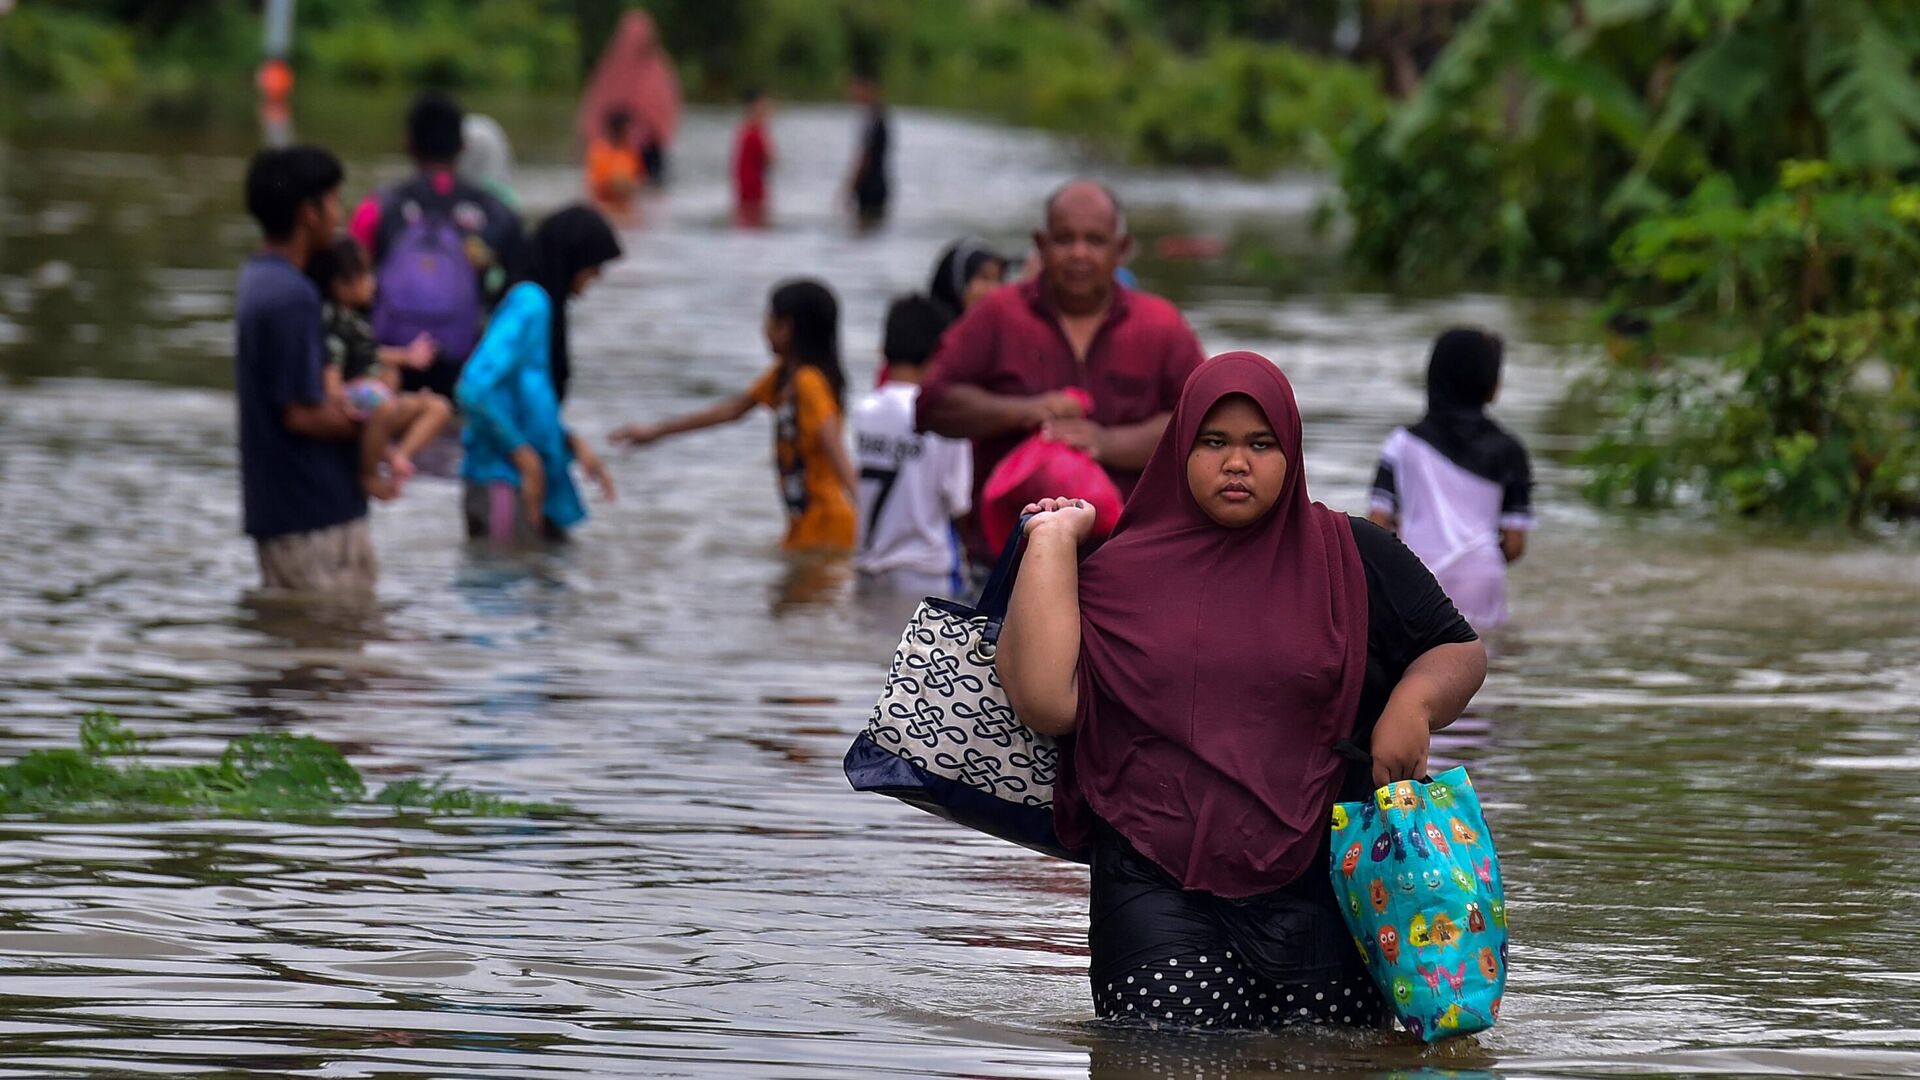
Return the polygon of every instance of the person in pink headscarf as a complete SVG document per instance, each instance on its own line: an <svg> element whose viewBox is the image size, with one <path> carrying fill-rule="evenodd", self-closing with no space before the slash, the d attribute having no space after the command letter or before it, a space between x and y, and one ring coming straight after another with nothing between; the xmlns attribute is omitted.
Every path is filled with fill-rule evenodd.
<svg viewBox="0 0 1920 1080"><path fill-rule="evenodd" d="M1483 647L1422 563L1385 529L1310 501L1302 454L1302 422L1289 382L1267 359L1243 351L1216 357L1195 369L1109 540L1081 563L1077 554L1091 534L1094 512L1080 500L1051 499L1029 506L1028 545L999 643L998 672L1016 714L1032 729L1063 739L1053 811L1062 843L1091 849L1090 974L1096 1013L1103 1018L1222 1028L1270 1028L1302 1023L1378 1027L1387 1011L1343 925L1328 877L1330 813L1336 800L1425 773L1431 732L1454 721L1480 686L1487 666Z"/></svg>
<svg viewBox="0 0 1920 1080"><path fill-rule="evenodd" d="M610 115L623 108L632 121L638 147L650 180L659 181L663 159L677 132L681 102L680 87L670 58L661 44L653 19L645 11L633 10L623 14L614 35L602 53L586 89L576 121L576 135L580 146L585 149L606 130Z"/></svg>

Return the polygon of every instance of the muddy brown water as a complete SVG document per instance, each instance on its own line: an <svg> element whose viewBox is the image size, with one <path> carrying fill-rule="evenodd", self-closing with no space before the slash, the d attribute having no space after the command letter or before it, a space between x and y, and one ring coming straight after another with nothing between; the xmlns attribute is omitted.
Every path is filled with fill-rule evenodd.
<svg viewBox="0 0 1920 1080"><path fill-rule="evenodd" d="M1142 277L1179 299L1209 350L1253 347L1281 361L1301 391L1315 496L1359 509L1379 439L1419 411L1424 342L1450 321L1486 322L1513 341L1501 415L1535 447L1543 528L1515 575L1516 615L1473 713L1439 741L1442 756L1471 766L1500 839L1515 926L1510 990L1496 1031L1432 1051L1377 1036L1146 1037L1094 1026L1084 975L1084 873L846 788L838 759L874 697L906 606L852 595L840 574L783 562L765 418L611 459L622 489L560 554L516 560L466 548L453 485L425 479L373 520L384 571L377 610L326 610L253 598L253 554L238 533L228 320L234 266L251 241L236 191L255 132L228 115L159 128L130 115L28 121L0 147L0 754L71 744L82 712L106 707L155 740L156 759L206 759L228 736L265 727L324 736L375 779L420 774L578 809L569 818L474 821L355 812L324 820L249 821L88 813L0 818L0 1076L239 1072L321 1076L1236 1076L1305 1070L1339 1073L1920 1075L1920 558L1911 539L1782 541L1684 516L1639 520L1582 505L1552 418L1572 375L1594 358L1580 304L1476 295L1417 298L1272 289L1231 268L1140 260ZM744 234L727 226L724 169L730 110L693 111L671 190L649 202L624 259L577 309L574 426L596 438L622 420L658 417L744 384L766 360L757 332L766 289L782 276L817 273L840 292L853 383L869 381L885 299L922 283L938 248L965 232L1017 246L1047 188L1085 166L1075 148L1046 136L918 112L901 115L898 214L877 236L854 237L832 206L855 126L845 110L792 108L777 118L776 227ZM1259 237L1311 265L1304 223L1322 188L1309 176L1263 183L1109 168L1143 232ZM403 169L389 139L396 101L303 100L303 130L344 150L353 192ZM521 153L520 188L535 208L572 197L565 102L497 102Z"/></svg>

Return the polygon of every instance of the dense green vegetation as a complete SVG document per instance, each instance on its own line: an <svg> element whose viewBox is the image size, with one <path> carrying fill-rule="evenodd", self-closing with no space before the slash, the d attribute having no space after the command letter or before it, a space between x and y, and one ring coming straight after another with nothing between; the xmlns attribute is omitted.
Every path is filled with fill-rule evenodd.
<svg viewBox="0 0 1920 1080"><path fill-rule="evenodd" d="M245 86L261 56L261 25L256 4L241 0L87 0L26 0L0 20L0 76L11 89L89 100L202 93ZM536 0L300 0L295 61L303 75L325 81L459 86L492 85L508 88L570 88L578 83L578 41L565 5Z"/></svg>
<svg viewBox="0 0 1920 1080"><path fill-rule="evenodd" d="M923 0L910 4L879 4L857 0L758 0L729 6L662 0L651 4L671 41L675 28L687 28L690 48L680 54L688 84L718 94L762 82L787 95L815 98L837 95L853 69L875 70L897 101L979 112L1019 123L1085 134L1142 160L1256 170L1304 158L1328 164L1330 139L1356 119L1380 115L1384 103L1371 75L1358 66L1308 54L1293 47L1235 36L1258 12L1287 5L1220 2L1184 4L1092 2L1046 4L1012 0Z"/></svg>
<svg viewBox="0 0 1920 1080"><path fill-rule="evenodd" d="M862 0L655 0L650 4L691 94L724 99L755 83L789 98L834 98L857 67L878 71L898 102L959 109L1092 137L1114 151L1145 160L1257 170L1304 159L1330 165L1330 139L1357 119L1379 115L1383 106L1372 75L1354 65L1235 35L1253 31L1314 36L1302 13L1324 8L1316 25L1328 23L1333 5L1224 0L1179 4L1094 0L1054 4L1017 0L927 0L885 4ZM606 0L300 0L295 63L303 78L337 83L572 90L625 5ZM218 84L242 85L257 61L259 21L243 0L143 4L132 0L78 0L55 7L30 0L0 22L0 69L13 87L102 100L130 93L189 95Z"/></svg>
<svg viewBox="0 0 1920 1080"><path fill-rule="evenodd" d="M1666 314L1738 325L1732 345L1703 356L1628 350L1603 381L1617 418L1583 457L1593 468L1591 490L1601 501L1660 506L1694 494L1713 504L1798 525L1861 524L1869 513L1911 515L1920 509L1920 298L1920 188L1810 160L1783 165L1779 189L1747 202L1725 175L1704 181L1680 206L1637 223L1616 246L1626 296L1660 304Z"/></svg>
<svg viewBox="0 0 1920 1080"><path fill-rule="evenodd" d="M235 737L215 763L171 766L150 765L138 759L146 742L101 711L82 719L77 749L35 750L0 768L0 813L181 811L248 817L320 813L369 801L363 778L336 748L310 736L264 733ZM409 780L386 785L371 801L399 811L486 816L565 812L565 806L518 803L436 782Z"/></svg>
<svg viewBox="0 0 1920 1080"><path fill-rule="evenodd" d="M1423 286L1492 276L1515 284L1599 283L1616 289L1620 307L1714 344L1701 355L1658 356L1640 343L1599 382L1608 429L1587 454L1595 498L1646 506L1693 500L1796 525L1859 522L1920 507L1920 396L1916 396L1916 227L1920 190L1904 185L1920 173L1920 6L1897 0L1487 0L1459 30L1414 98L1346 143L1341 176L1357 265L1389 279Z"/></svg>
<svg viewBox="0 0 1920 1080"><path fill-rule="evenodd" d="M1705 177L1722 177L1748 201L1775 190L1779 162L1799 158L1827 160L1844 170L1901 170L1920 164L1920 86L1913 77L1920 46L1920 5L1893 0L1485 0L1455 36L1411 101L1352 138L1341 179L1355 228L1354 254L1370 270L1407 282L1498 275L1530 281L1593 281L1610 273L1614 241L1638 218L1670 209Z"/></svg>

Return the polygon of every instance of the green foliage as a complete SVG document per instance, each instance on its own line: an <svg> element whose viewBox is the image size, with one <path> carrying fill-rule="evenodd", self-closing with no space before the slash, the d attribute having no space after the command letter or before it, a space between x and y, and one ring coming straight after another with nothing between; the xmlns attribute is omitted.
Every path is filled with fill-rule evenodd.
<svg viewBox="0 0 1920 1080"><path fill-rule="evenodd" d="M1117 152L1142 160L1258 171L1286 162L1327 161L1331 137L1359 119L1382 115L1384 103L1370 76L1356 66L1312 56L1286 46L1214 37L1187 51L1168 46L1143 5L1084 2L1061 12L1015 0L926 0L910 5L881 5L852 0L756 0L759 11L722 67L737 73L763 73L779 93L803 97L834 96L857 63L877 68L894 100L983 113L1018 123L1080 133Z"/></svg>
<svg viewBox="0 0 1920 1080"><path fill-rule="evenodd" d="M0 812L27 813L103 810L116 812L189 811L245 816L317 813L367 801L367 789L360 775L338 750L314 737L262 732L234 738L215 764L152 766L138 760L147 743L105 712L94 711L82 719L78 749L37 750L0 769ZM518 803L436 782L409 780L387 785L372 801L398 809L417 812L503 816L565 812L563 805Z"/></svg>
<svg viewBox="0 0 1920 1080"><path fill-rule="evenodd" d="M532 814L558 814L571 812L564 804L515 802L467 788L452 787L442 778L432 781L413 779L393 782L385 786L374 798L375 802L400 810L417 811L446 815L460 814L483 817L514 817Z"/></svg>
<svg viewBox="0 0 1920 1080"><path fill-rule="evenodd" d="M1331 163L1330 138L1359 120L1383 115L1384 107L1371 75L1359 68L1322 61L1284 47L1226 42L1193 59L1170 59L1152 84L1154 92L1136 97L1126 116L1126 132L1136 156L1151 161L1181 164L1229 166L1252 172L1288 162Z"/></svg>
<svg viewBox="0 0 1920 1080"><path fill-rule="evenodd" d="M294 60L303 77L368 85L573 89L578 85L580 47L570 4L557 0L300 0ZM256 6L241 0L120 4L107 0L79 0L67 5L27 2L0 19L0 78L9 89L96 99L136 89L148 94L172 95L244 85L260 59L261 28Z"/></svg>
<svg viewBox="0 0 1920 1080"><path fill-rule="evenodd" d="M1920 82L1920 5L1893 0L1613 0L1575 5L1546 0L1487 0L1461 28L1414 97L1383 121L1354 132L1341 180L1356 232L1356 258L1371 271L1404 280L1501 275L1589 281L1608 273L1612 241L1643 215L1664 210L1702 176L1724 174L1744 197L1756 198L1772 188L1779 160L1816 157L1855 170L1899 169L1920 164Z"/></svg>
<svg viewBox="0 0 1920 1080"><path fill-rule="evenodd" d="M1249 31L1317 39L1330 34L1336 7L1330 0L1301 4L1261 0L1208 0L1186 6L1149 0L895 0L645 0L691 95L729 98L752 83L791 98L838 98L854 69L875 69L896 102L973 111L1021 124L1075 132L1139 160L1257 170L1303 160L1325 165L1333 136L1357 120L1380 116L1384 106L1370 76L1358 67L1239 37ZM300 0L294 62L303 79L361 85L574 90L627 5L620 0ZM134 86L175 96L243 83L258 62L259 16L244 0L78 0L60 13L31 2L0 22L0 53L26 90L102 94Z"/></svg>
<svg viewBox="0 0 1920 1080"><path fill-rule="evenodd" d="M1694 493L1712 504L1798 526L1861 522L1869 514L1910 514L1920 506L1920 302L1912 287L1920 275L1920 188L1819 161L1785 163L1778 190L1746 201L1726 176L1706 180L1673 212L1650 217L1631 228L1616 246L1628 298L1664 298L1666 316L1722 320L1738 326L1744 343L1721 354L1623 366L1603 386L1619 418L1583 456L1593 470L1590 492L1601 501L1657 506Z"/></svg>
<svg viewBox="0 0 1920 1080"><path fill-rule="evenodd" d="M320 79L365 84L415 86L572 89L580 83L579 46L571 6L554 0L414 0L410 3L381 4L373 0L302 0L299 6L300 26L295 36L296 61L302 71Z"/></svg>
<svg viewBox="0 0 1920 1080"><path fill-rule="evenodd" d="M26 4L0 20L0 85L31 91L53 92L81 98L100 98L133 86L138 76L133 34L126 27L113 25L83 13L54 9L44 4Z"/></svg>
<svg viewBox="0 0 1920 1080"><path fill-rule="evenodd" d="M1693 356L1627 358L1591 388L1613 421L1582 459L1592 468L1589 492L1602 503L1650 506L1692 500L1797 526L1863 522L1869 516L1920 511L1920 345L1914 280L1920 277L1920 191L1893 179L1920 166L1920 6L1893 0L1593 0L1577 6L1543 0L1488 0L1462 28L1412 100L1349 138L1341 179L1354 229L1351 253L1364 268L1410 283L1489 276L1536 281L1618 280L1624 304L1732 342Z"/></svg>

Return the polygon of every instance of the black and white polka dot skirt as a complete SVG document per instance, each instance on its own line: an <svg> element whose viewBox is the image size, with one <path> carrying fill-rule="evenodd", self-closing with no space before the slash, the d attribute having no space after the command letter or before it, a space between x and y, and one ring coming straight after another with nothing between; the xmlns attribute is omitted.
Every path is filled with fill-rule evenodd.
<svg viewBox="0 0 1920 1080"><path fill-rule="evenodd" d="M1290 888L1248 900L1232 900L1184 888L1107 826L1095 829L1090 917L1090 977L1096 1014L1103 1019L1216 1029L1268 1029L1306 1024L1378 1028L1388 1023L1388 1011L1344 925L1325 874L1310 874Z"/></svg>
<svg viewBox="0 0 1920 1080"><path fill-rule="evenodd" d="M1230 948L1212 953L1169 958L1164 964L1148 964L1094 983L1093 992L1096 1015L1106 1020L1137 1020L1221 1029L1265 1029L1301 1024L1378 1027L1385 1023L1385 1005L1366 973L1344 973L1319 982L1276 983L1248 971Z"/></svg>

